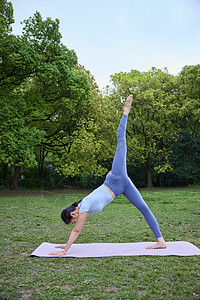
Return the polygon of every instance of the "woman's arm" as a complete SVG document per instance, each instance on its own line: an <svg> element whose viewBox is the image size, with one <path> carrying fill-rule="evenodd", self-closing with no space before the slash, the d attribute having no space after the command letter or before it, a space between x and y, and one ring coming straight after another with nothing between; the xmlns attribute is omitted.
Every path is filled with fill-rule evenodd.
<svg viewBox="0 0 200 300"><path fill-rule="evenodd" d="M85 212L79 215L77 222L71 233L63 251L54 252L49 254L50 255L62 255L62 256L66 254L68 250L77 238L78 237L83 226L88 214L89 213Z"/></svg>

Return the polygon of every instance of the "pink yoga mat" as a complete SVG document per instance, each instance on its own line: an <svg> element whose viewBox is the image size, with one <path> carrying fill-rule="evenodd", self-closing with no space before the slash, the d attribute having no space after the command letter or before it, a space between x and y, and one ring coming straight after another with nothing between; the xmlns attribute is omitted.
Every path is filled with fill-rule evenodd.
<svg viewBox="0 0 200 300"><path fill-rule="evenodd" d="M64 257L88 258L97 257L120 256L166 256L187 256L200 255L200 249L192 244L188 242L182 241L178 241L174 242L167 242L167 249L146 249L146 247L155 244L155 242L126 243L99 243L77 244L73 244ZM61 250L54 247L61 244L54 244L43 242L38 248L34 250L31 256L46 257L56 257L48 255L49 253L54 252Z"/></svg>

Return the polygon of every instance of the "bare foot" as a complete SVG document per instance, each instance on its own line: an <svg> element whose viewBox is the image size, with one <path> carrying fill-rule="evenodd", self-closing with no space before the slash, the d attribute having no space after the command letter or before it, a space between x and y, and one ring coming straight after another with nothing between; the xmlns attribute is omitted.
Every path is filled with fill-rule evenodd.
<svg viewBox="0 0 200 300"><path fill-rule="evenodd" d="M163 237L157 239L158 241L159 242L151 246L149 246L145 249L163 249L167 248L167 245Z"/></svg>
<svg viewBox="0 0 200 300"><path fill-rule="evenodd" d="M126 100L123 108L123 113L127 115L128 115L131 107L133 95L129 95Z"/></svg>

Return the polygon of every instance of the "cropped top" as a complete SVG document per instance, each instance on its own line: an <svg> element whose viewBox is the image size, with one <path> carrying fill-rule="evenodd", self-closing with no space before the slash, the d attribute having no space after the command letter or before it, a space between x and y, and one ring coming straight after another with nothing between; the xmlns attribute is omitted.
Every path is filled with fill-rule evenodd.
<svg viewBox="0 0 200 300"><path fill-rule="evenodd" d="M87 211L88 213L89 214L99 212L108 204L113 201L113 198L106 186L102 184L101 186L96 189L88 195L82 199L82 201L78 204L79 210L79 214Z"/></svg>

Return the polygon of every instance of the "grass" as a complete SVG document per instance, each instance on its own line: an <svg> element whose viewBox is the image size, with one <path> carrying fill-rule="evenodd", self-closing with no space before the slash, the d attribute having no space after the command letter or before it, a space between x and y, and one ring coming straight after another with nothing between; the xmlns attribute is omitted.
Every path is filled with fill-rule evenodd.
<svg viewBox="0 0 200 300"><path fill-rule="evenodd" d="M60 213L63 208L84 196L75 194L52 194L54 195L6 196L1 196L1 280L1 299L118 299L200 299L200 275L199 264L200 258L196 256L190 257L116 257L79 259L69 258L43 258L29 257L30 253L43 242L62 243L66 242L73 225L66 226L60 218ZM163 235L167 241L181 240L190 242L200 248L199 224L200 214L199 208L200 190L191 189L142 191L142 195L156 217ZM105 207L103 212L89 216L76 243L101 242L126 242L153 241L154 237L142 216L123 196L119 196L115 201Z"/></svg>

